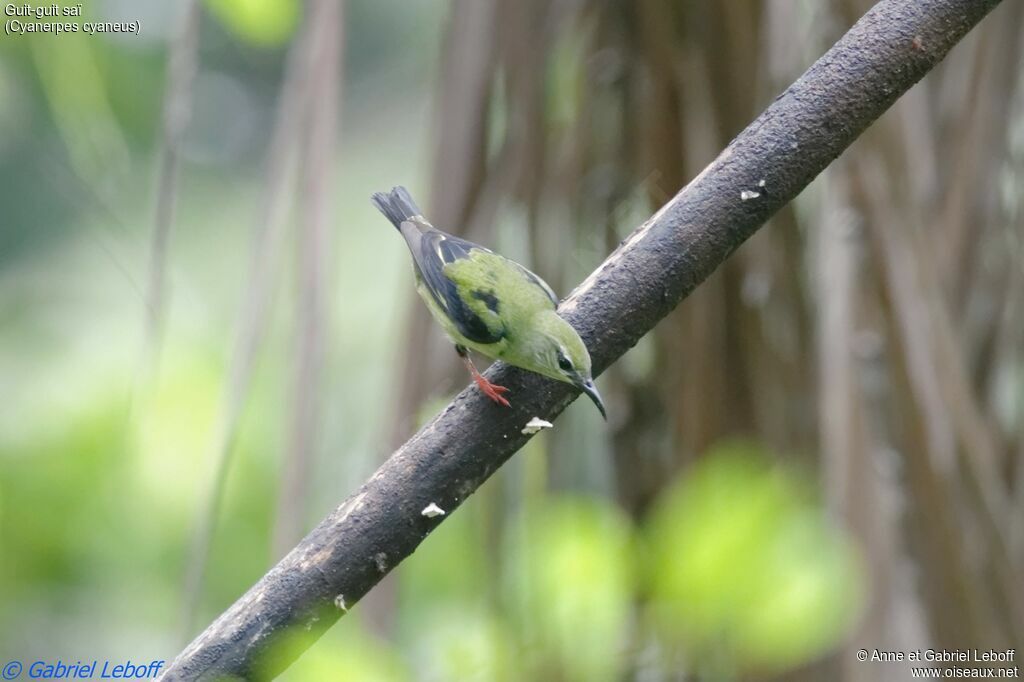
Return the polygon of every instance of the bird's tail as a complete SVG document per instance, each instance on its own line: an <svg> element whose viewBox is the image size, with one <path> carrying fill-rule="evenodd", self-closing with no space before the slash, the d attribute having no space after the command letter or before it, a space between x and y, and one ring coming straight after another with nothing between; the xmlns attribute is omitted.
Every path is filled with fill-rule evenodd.
<svg viewBox="0 0 1024 682"><path fill-rule="evenodd" d="M406 188L402 186L397 186L387 193L378 192L373 194L371 199L376 208L383 213L396 228L414 216L422 216L422 213Z"/></svg>

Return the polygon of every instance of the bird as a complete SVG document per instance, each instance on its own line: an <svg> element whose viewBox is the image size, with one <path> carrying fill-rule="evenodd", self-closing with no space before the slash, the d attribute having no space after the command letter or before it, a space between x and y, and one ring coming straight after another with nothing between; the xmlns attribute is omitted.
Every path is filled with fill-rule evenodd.
<svg viewBox="0 0 1024 682"><path fill-rule="evenodd" d="M411 253L418 292L435 318L453 342L456 350L479 389L496 403L509 408L508 388L491 383L476 369L469 350L577 387L593 401L603 418L607 419L604 403L593 381L591 360L587 347L573 327L556 312L558 300L551 288L538 276L523 266L484 247L436 228L426 219L405 187L397 186L386 192L372 194L372 202L400 233Z"/></svg>

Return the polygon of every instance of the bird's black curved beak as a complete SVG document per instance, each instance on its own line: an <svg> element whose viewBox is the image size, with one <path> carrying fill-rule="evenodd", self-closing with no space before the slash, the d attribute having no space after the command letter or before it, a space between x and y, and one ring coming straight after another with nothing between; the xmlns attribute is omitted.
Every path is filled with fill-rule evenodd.
<svg viewBox="0 0 1024 682"><path fill-rule="evenodd" d="M607 421L607 417L605 407L602 399L592 379L585 379L579 384L579 388L590 397L600 412L604 420Z"/></svg>

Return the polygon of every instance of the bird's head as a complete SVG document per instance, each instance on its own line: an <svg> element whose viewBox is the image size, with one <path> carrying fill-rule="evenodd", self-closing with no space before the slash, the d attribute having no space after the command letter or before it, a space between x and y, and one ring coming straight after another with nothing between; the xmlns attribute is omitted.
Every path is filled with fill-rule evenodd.
<svg viewBox="0 0 1024 682"><path fill-rule="evenodd" d="M559 381L572 384L588 395L597 407L603 418L607 418L603 401L593 381L591 361L587 348L578 334L572 326L553 311L544 311L537 314L531 327L531 337L526 345L528 357L521 359L524 366L531 370Z"/></svg>

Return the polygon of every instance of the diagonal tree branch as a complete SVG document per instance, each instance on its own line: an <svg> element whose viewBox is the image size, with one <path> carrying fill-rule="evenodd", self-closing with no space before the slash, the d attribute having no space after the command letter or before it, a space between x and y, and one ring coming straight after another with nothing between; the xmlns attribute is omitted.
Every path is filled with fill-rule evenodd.
<svg viewBox="0 0 1024 682"><path fill-rule="evenodd" d="M905 91L925 75L968 31L998 4L998 0L882 0L743 132L703 172L621 244L617 250L561 304L560 312L578 329L590 349L596 371L604 370L637 342L777 210L792 199ZM270 646L292 627L320 634L414 549L446 517L426 518L420 512L432 502L450 513L529 438L520 431L531 416L555 417L577 396L570 387L497 363L488 378L512 389L513 408L498 408L476 390L466 390L386 461L360 489L325 519L299 545L211 625L174 661L163 679L211 679L226 676L269 678L287 667L299 651Z"/></svg>

